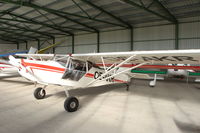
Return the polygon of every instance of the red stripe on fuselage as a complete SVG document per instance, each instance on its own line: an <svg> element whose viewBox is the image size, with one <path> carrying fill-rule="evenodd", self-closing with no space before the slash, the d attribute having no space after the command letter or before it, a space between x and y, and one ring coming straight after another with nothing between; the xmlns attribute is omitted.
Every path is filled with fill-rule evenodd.
<svg viewBox="0 0 200 133"><path fill-rule="evenodd" d="M36 69L36 68L42 70L50 71L55 72L60 72L61 73L65 71L65 68L61 68L47 65L32 63L24 62L24 61L22 58L21 63L22 65L26 67L28 66L33 67Z"/></svg>
<svg viewBox="0 0 200 133"><path fill-rule="evenodd" d="M123 83L127 83L127 81L120 80L116 79L113 80L116 82Z"/></svg>
<svg viewBox="0 0 200 133"><path fill-rule="evenodd" d="M196 70L200 70L200 66L176 66L162 65L144 65L137 68L150 68L165 69L185 69ZM137 65L135 64L125 64L120 67L133 67ZM108 67L112 65L113 64L105 64L106 67ZM103 64L95 64L98 66L103 66Z"/></svg>
<svg viewBox="0 0 200 133"><path fill-rule="evenodd" d="M50 69L41 68L35 67L30 67L31 69L35 69L40 70L53 72L62 73L64 72L52 70Z"/></svg>
<svg viewBox="0 0 200 133"><path fill-rule="evenodd" d="M6 65L13 66L10 64L4 63L0 63L0 64L4 65Z"/></svg>
<svg viewBox="0 0 200 133"><path fill-rule="evenodd" d="M93 79L94 75L95 74L89 73L88 73L84 76L88 77L92 77Z"/></svg>

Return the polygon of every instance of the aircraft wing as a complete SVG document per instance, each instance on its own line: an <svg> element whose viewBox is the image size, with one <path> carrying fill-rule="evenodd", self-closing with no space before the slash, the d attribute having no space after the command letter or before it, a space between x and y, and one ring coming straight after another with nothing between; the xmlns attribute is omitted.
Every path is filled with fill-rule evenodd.
<svg viewBox="0 0 200 133"><path fill-rule="evenodd" d="M123 62L123 61L132 56L132 58L128 61L125 63L130 63L135 64L140 63L147 62L151 64L200 64L200 49L194 49L192 50L175 50L147 51L120 52L100 53L77 54L62 55L58 54L57 55L51 54L17 54L18 56L27 57L35 59L41 59L50 60L54 58L55 57L66 57L66 58L70 56L71 58L80 60L85 61L90 61L96 64L101 63L103 58L105 64L109 63L110 64Z"/></svg>
<svg viewBox="0 0 200 133"><path fill-rule="evenodd" d="M27 53L28 51L27 50L25 51L16 52L4 54L0 54L0 57L8 57L10 55L14 55L18 54Z"/></svg>
<svg viewBox="0 0 200 133"><path fill-rule="evenodd" d="M132 56L135 56L128 61L125 63L132 63L134 64L139 63L148 62L151 64L200 64L200 49L196 49L198 50L177 50L149 51L142 51L124 52L118 52L104 53L100 53L82 54L71 54L72 58L82 60L86 60L90 61L94 63L102 63L102 59L103 57L104 63L119 63L123 61Z"/></svg>
<svg viewBox="0 0 200 133"><path fill-rule="evenodd" d="M53 54L16 54L17 56L29 58L38 60L37 59L47 60L51 60L56 56Z"/></svg>

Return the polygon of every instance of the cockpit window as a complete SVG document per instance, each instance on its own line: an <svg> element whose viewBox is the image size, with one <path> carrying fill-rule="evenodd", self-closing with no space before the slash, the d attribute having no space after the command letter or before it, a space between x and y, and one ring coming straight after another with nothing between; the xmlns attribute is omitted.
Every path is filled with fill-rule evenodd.
<svg viewBox="0 0 200 133"><path fill-rule="evenodd" d="M81 60L71 60L67 63L66 63L65 67L67 68L63 76L63 79L68 79L77 81L82 78L85 74L87 70L87 67L88 65L88 69L89 71L92 67L92 64L89 62L79 61ZM86 62L88 64L86 66Z"/></svg>
<svg viewBox="0 0 200 133"><path fill-rule="evenodd" d="M66 60L57 60L58 63L65 67L67 62Z"/></svg>

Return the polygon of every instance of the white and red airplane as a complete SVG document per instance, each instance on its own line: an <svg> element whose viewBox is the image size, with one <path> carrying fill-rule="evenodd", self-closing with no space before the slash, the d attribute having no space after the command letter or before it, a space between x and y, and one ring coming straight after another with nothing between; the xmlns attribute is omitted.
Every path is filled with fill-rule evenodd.
<svg viewBox="0 0 200 133"><path fill-rule="evenodd" d="M153 64L200 64L200 50L169 50L167 51L146 51L124 52L101 53L79 54L60 55L48 54L18 54L18 56L27 57L27 59L17 59L12 56L9 57L10 63L18 68L18 72L24 77L36 83L44 85L44 88L39 87L34 91L34 95L36 99L42 99L45 97L46 93L45 89L49 84L53 84L63 86L67 97L64 103L65 110L69 112L73 112L77 110L79 106L79 102L77 98L69 95L68 91L71 89L83 88L88 87L98 86L112 84L120 83L124 83L128 84L135 75L130 71L133 69ZM187 69L192 69L196 68L192 66L187 66ZM105 65L110 63L109 67ZM101 65L102 67L97 66Z"/></svg>
<svg viewBox="0 0 200 133"><path fill-rule="evenodd" d="M8 59L1 59L0 60L0 77L3 76L12 76L19 75L18 70L18 69L9 63ZM52 44L46 47L39 50L35 49L37 48L31 47L28 52L28 50L24 51L16 50L13 51L20 51L18 52L14 52L0 55L0 57L1 58L1 57L6 58L10 55L14 55L23 53L34 54L38 53L39 54L43 53L51 48L56 47L58 45L63 44L61 43L65 41L63 40L61 40L61 41L54 44Z"/></svg>
<svg viewBox="0 0 200 133"><path fill-rule="evenodd" d="M0 59L0 77L9 76L14 76L19 75L18 70L15 66L11 65L9 62L8 56L13 55L25 53L29 52L27 53L29 54L33 54L37 52L37 49L36 49L32 47L31 47L29 51L25 50L27 51L14 52L14 53L1 54L0 57L1 58L3 59ZM19 51L18 49L17 51Z"/></svg>

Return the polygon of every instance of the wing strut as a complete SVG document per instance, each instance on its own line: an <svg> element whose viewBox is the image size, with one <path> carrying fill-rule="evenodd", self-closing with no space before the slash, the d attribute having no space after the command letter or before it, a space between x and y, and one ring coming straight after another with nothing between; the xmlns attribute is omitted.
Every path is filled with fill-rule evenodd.
<svg viewBox="0 0 200 133"><path fill-rule="evenodd" d="M108 78L104 78L100 80L106 80L110 78L114 77L118 75L126 72L139 67L143 65L150 63L148 62L143 62L145 63L141 63L133 67L127 69L123 71L121 71L117 73L107 77Z"/></svg>
<svg viewBox="0 0 200 133"><path fill-rule="evenodd" d="M99 80L101 78L110 73L118 68L132 59L137 55L133 55L131 56L125 60L123 61L113 68L109 69L111 70L107 69L109 71L107 71L96 79L91 82L88 84L86 85L88 86ZM144 63L140 64L143 65L143 64ZM136 65L135 67L137 67ZM132 69L133 69L133 68L132 67ZM131 70L131 69L130 68L130 70Z"/></svg>
<svg viewBox="0 0 200 133"><path fill-rule="evenodd" d="M107 71L103 57L101 57L101 58L105 72L107 72Z"/></svg>

